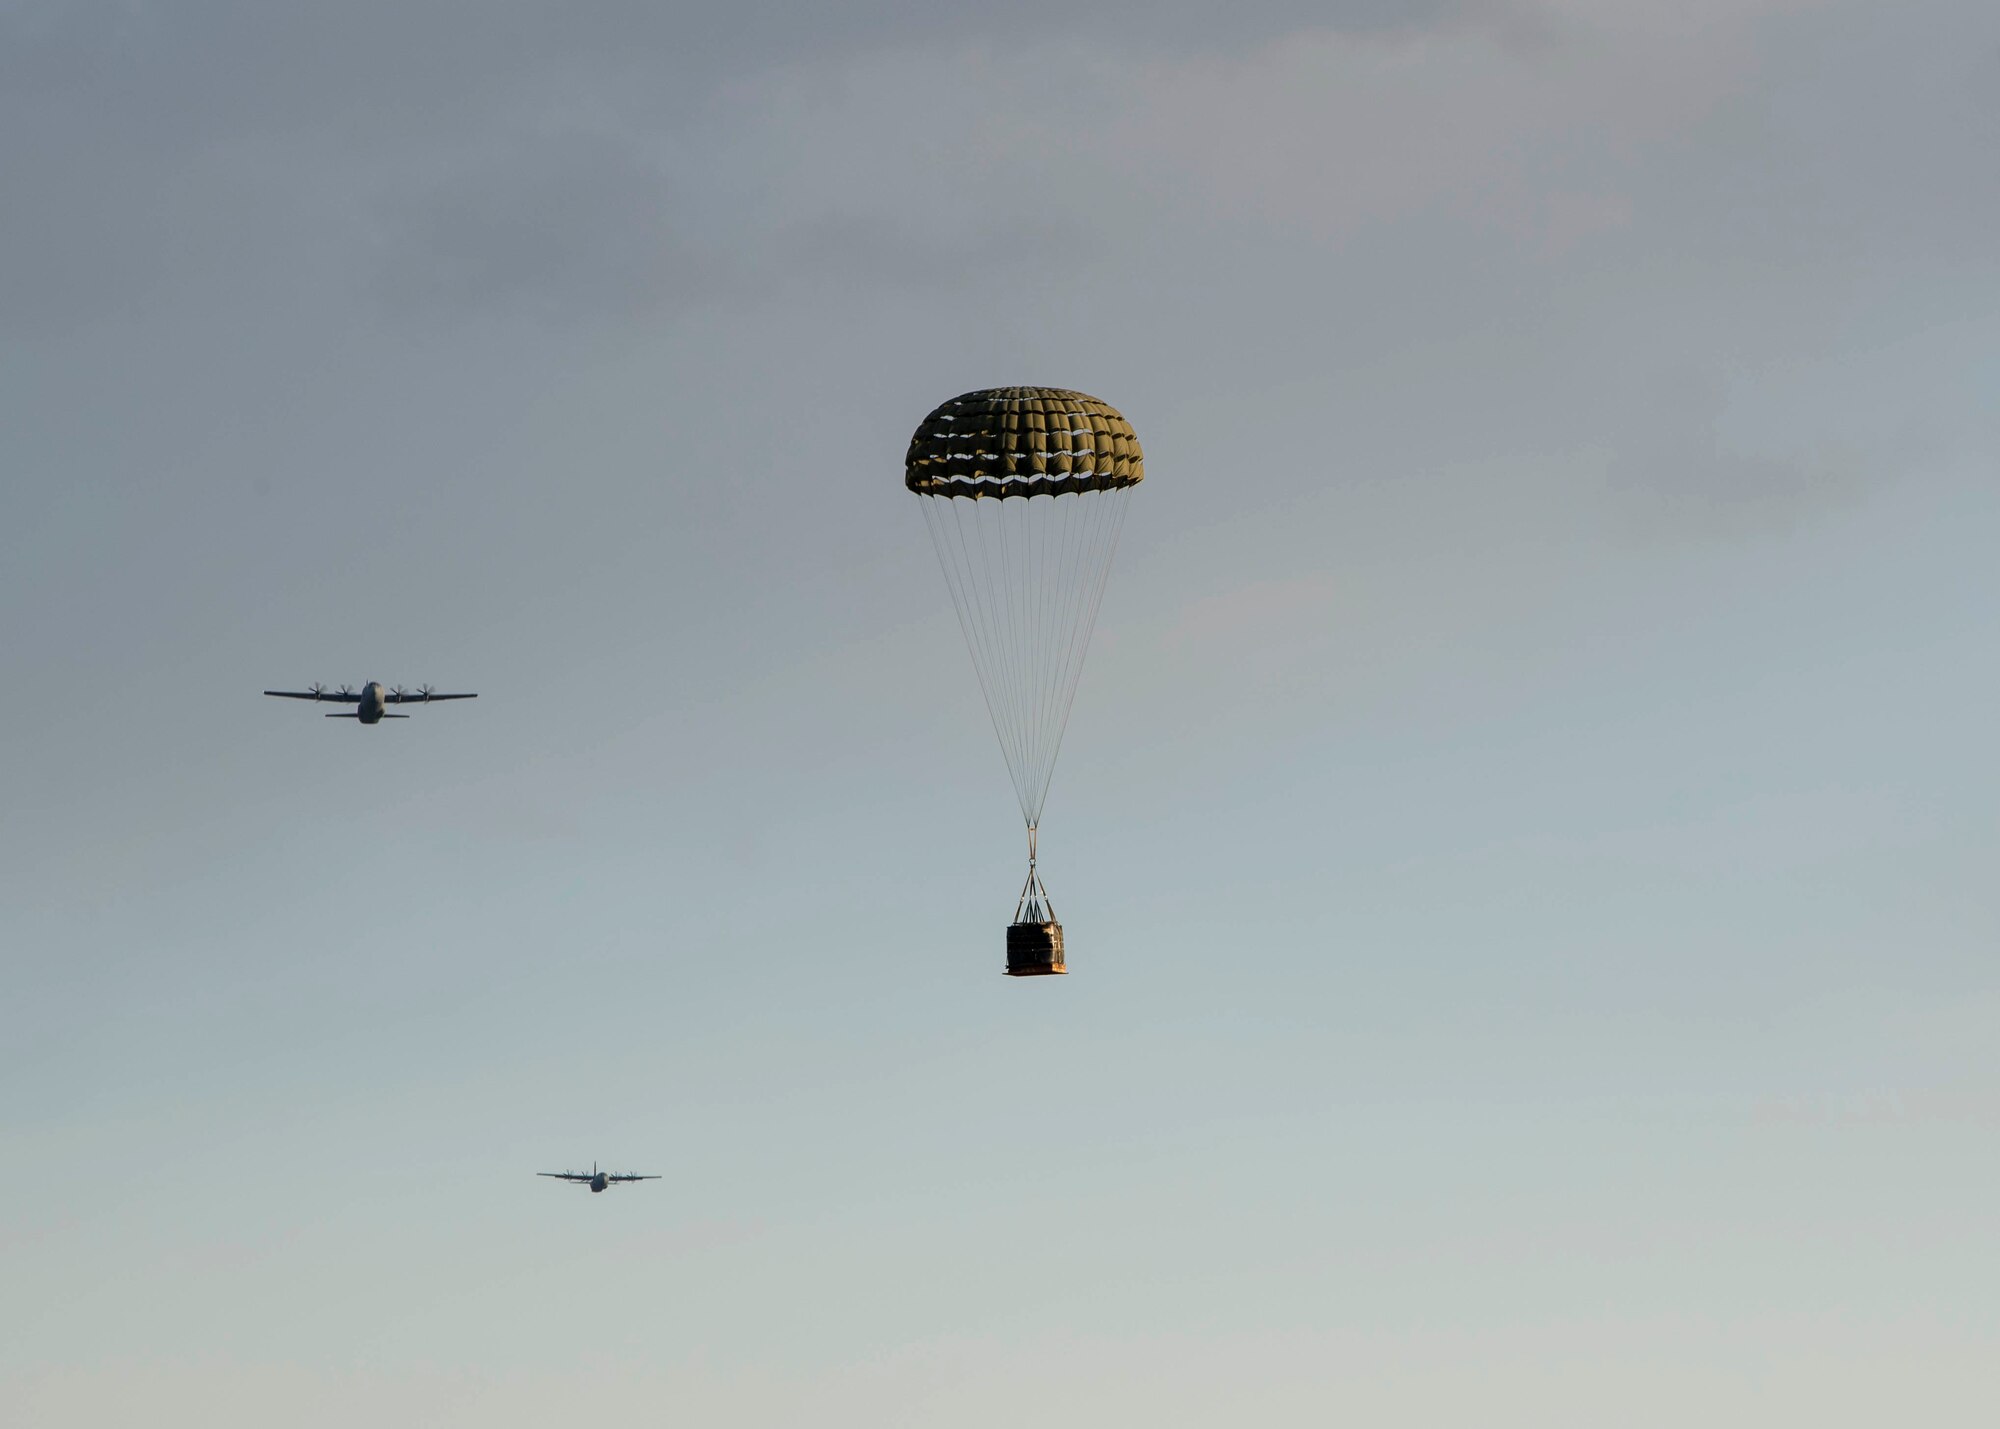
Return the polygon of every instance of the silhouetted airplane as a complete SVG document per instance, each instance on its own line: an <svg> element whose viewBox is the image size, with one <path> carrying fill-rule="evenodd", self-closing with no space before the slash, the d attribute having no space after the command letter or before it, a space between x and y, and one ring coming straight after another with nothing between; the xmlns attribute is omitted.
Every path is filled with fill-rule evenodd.
<svg viewBox="0 0 2000 1429"><path fill-rule="evenodd" d="M417 692L407 692L400 686L385 688L380 682L370 681L357 694L344 684L338 692L330 692L318 683L301 692L267 690L262 693L269 696L318 701L357 704L356 712L328 714L327 718L353 718L365 725L373 725L387 718L408 718L407 714L386 714L386 706L392 704L415 703L476 698L477 694L437 694L430 685L420 686Z"/></svg>
<svg viewBox="0 0 2000 1429"><path fill-rule="evenodd" d="M539 1176L549 1177L587 1186L593 1194L604 1192L610 1184L663 1178L657 1175L608 1174L597 1169L595 1161L591 1173L564 1172L560 1173L535 1173Z"/></svg>

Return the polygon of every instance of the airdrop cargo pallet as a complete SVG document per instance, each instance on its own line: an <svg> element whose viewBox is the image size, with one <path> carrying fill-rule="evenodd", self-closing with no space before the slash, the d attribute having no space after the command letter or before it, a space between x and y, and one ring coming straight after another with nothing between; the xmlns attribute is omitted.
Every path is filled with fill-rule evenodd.
<svg viewBox="0 0 2000 1429"><path fill-rule="evenodd" d="M1014 977L1057 975L1066 973L1061 925L1051 921L1014 923L1007 928L1007 975Z"/></svg>

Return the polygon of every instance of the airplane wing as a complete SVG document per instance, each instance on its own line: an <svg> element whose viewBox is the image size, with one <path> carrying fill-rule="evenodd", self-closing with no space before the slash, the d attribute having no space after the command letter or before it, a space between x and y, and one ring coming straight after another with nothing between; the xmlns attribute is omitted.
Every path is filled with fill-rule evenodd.
<svg viewBox="0 0 2000 1429"><path fill-rule="evenodd" d="M593 1179L588 1173L535 1173L539 1176L566 1180L566 1181L587 1183Z"/></svg>
<svg viewBox="0 0 2000 1429"><path fill-rule="evenodd" d="M332 702L358 703L362 697L357 693L341 693L325 691L291 691L267 690L263 692L266 696L290 698L306 700Z"/></svg>
<svg viewBox="0 0 2000 1429"><path fill-rule="evenodd" d="M422 703L477 698L477 693L432 693L393 691L385 695L385 703Z"/></svg>
<svg viewBox="0 0 2000 1429"><path fill-rule="evenodd" d="M607 1182L634 1182L652 1179L663 1179L658 1175L608 1175L606 1178Z"/></svg>

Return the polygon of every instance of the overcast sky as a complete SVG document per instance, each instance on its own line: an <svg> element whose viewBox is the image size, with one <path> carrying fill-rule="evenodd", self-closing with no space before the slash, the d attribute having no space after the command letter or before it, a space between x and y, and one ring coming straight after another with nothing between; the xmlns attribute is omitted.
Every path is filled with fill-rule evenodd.
<svg viewBox="0 0 2000 1429"><path fill-rule="evenodd" d="M1538 0L729 4L0 0L0 638L11 686L0 753L0 1421L27 1426L536 1425L583 1416L730 1426L1975 1425L2000 1414L2000 1091L1994 617L2000 594L2000 12L1986 0ZM923 414L966 388L1074 386L1118 405L1148 453L1041 834L1073 975L1015 984L999 976L1022 856L1019 814L900 458ZM257 692L373 679L481 693L371 730ZM532 1175L592 1160L666 1179L596 1198Z"/></svg>

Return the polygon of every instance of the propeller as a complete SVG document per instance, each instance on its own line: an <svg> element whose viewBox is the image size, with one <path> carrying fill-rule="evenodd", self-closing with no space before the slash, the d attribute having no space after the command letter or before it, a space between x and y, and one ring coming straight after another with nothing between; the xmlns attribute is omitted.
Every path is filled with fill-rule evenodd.
<svg viewBox="0 0 2000 1429"><path fill-rule="evenodd" d="M338 694L343 698L352 697L353 693L351 686L344 684L340 687Z"/></svg>
<svg viewBox="0 0 2000 1429"><path fill-rule="evenodd" d="M315 699L323 698L325 692L325 688L323 684L316 682L309 687L310 692Z"/></svg>
<svg viewBox="0 0 2000 1429"><path fill-rule="evenodd" d="M405 698L406 693L405 688L400 685L391 686L391 693L399 699Z"/></svg>
<svg viewBox="0 0 2000 1429"><path fill-rule="evenodd" d="M426 683L419 686L419 694L423 701L428 702L434 692L435 686Z"/></svg>

